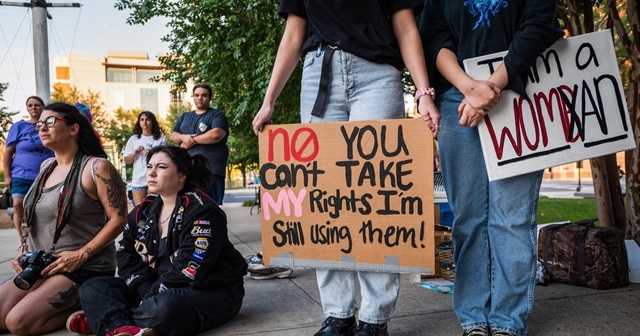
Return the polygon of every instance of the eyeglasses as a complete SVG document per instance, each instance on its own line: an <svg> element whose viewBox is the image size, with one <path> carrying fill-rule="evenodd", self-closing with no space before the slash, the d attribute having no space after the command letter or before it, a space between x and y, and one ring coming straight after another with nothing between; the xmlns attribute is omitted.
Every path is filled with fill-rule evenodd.
<svg viewBox="0 0 640 336"><path fill-rule="evenodd" d="M65 119L51 115L52 116L49 116L43 120L36 122L35 126L37 130L39 130L44 127L46 126L46 130L54 126L58 120L63 121L65 121Z"/></svg>

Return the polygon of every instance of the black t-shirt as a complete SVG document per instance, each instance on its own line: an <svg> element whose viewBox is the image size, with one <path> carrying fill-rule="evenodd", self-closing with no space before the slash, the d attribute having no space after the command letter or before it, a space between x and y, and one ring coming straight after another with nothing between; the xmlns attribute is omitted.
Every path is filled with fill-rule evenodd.
<svg viewBox="0 0 640 336"><path fill-rule="evenodd" d="M181 115L175 124L173 131L183 134L202 134L214 128L221 128L227 133L223 139L213 144L196 144L188 151L191 156L198 154L203 155L209 162L209 168L214 175L219 175L224 176L228 157L228 153L227 140L229 132L227 120L223 112L217 109L210 109L202 114L198 115L195 111L187 112Z"/></svg>
<svg viewBox="0 0 640 336"><path fill-rule="evenodd" d="M336 46L343 50L373 62L379 63L390 64L399 69L404 67L397 41L394 34L391 19L393 14L399 10L411 8L418 14L422 6L422 1L417 0L280 0L279 9L279 15L286 18L289 13L307 19L307 35L303 48L303 53L315 49L322 43Z"/></svg>
<svg viewBox="0 0 640 336"><path fill-rule="evenodd" d="M469 0L426 0L420 29L432 83L439 92L452 86L438 72L435 66L436 56L443 47L455 53L460 64L465 59L508 50L504 63L508 72L509 82L508 88L520 94L524 94L528 68L534 64L537 56L563 35L555 15L555 0L498 0L485 2Z"/></svg>

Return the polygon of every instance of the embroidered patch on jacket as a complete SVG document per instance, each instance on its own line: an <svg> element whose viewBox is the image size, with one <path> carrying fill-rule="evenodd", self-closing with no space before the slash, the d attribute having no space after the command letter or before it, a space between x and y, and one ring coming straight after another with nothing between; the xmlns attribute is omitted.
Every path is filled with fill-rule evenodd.
<svg viewBox="0 0 640 336"><path fill-rule="evenodd" d="M491 28L491 19L497 14L504 8L508 6L507 0L465 0L464 5L468 8L469 12L473 15L476 20L473 28L474 30L481 26L487 28Z"/></svg>
<svg viewBox="0 0 640 336"><path fill-rule="evenodd" d="M198 248L199 248L203 250L207 250L209 245L209 243L207 239L205 238L197 238L195 241L194 245Z"/></svg>
<svg viewBox="0 0 640 336"><path fill-rule="evenodd" d="M182 272L186 277L192 280L193 280L196 278L197 272L197 268L192 265L190 265L183 269Z"/></svg>
<svg viewBox="0 0 640 336"><path fill-rule="evenodd" d="M200 250L201 249L196 249L192 254L192 260L198 262L198 263L202 263L207 254L206 251Z"/></svg>
<svg viewBox="0 0 640 336"><path fill-rule="evenodd" d="M195 237L211 237L211 228L208 226L204 227L200 226L193 226L192 230L191 231L191 235Z"/></svg>

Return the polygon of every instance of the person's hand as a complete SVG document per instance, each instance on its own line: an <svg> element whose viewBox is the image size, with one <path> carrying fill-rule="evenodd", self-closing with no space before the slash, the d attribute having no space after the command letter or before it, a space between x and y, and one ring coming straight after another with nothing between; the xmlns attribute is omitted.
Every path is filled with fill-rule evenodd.
<svg viewBox="0 0 640 336"><path fill-rule="evenodd" d="M273 106L269 105L270 104L263 103L260 109L254 118L252 122L252 129L256 135L261 132L265 125L271 122L273 111Z"/></svg>
<svg viewBox="0 0 640 336"><path fill-rule="evenodd" d="M182 141L180 145L180 147L188 150L188 149L192 148L195 144L195 142L191 135L183 135Z"/></svg>
<svg viewBox="0 0 640 336"><path fill-rule="evenodd" d="M22 268L20 265L19 260L22 255L18 255L17 257L12 260L11 260L10 264L15 273L18 274L21 272L22 272Z"/></svg>
<svg viewBox="0 0 640 336"><path fill-rule="evenodd" d="M459 124L464 127L476 127L484 118L486 114L486 111L482 109L477 109L472 106L468 102L466 98L460 103L458 110Z"/></svg>
<svg viewBox="0 0 640 336"><path fill-rule="evenodd" d="M431 95L423 95L418 101L418 111L421 118L426 122L427 126L432 132L435 138L437 136L439 127L440 117L440 113L435 104Z"/></svg>
<svg viewBox="0 0 640 336"><path fill-rule="evenodd" d="M481 109L487 111L494 107L498 102L500 98L501 90L495 83L488 81L471 80L470 85L462 92L468 104L477 110Z"/></svg>
<svg viewBox="0 0 640 336"><path fill-rule="evenodd" d="M72 272L76 270L82 266L89 258L89 254L86 249L80 249L73 251L67 251L61 252L56 255L56 260L47 266L40 274L44 277L48 277L60 273L67 273Z"/></svg>
<svg viewBox="0 0 640 336"><path fill-rule="evenodd" d="M144 146L140 146L135 150L136 154L138 154L144 151L145 149L145 147Z"/></svg>

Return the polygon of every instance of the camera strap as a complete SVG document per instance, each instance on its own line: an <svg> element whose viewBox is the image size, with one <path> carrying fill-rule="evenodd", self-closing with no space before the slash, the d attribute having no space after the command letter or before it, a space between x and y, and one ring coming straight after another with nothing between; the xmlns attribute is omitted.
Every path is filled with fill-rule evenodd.
<svg viewBox="0 0 640 336"><path fill-rule="evenodd" d="M62 190L58 199L57 212L54 235L52 245L50 251L53 252L64 228L71 214L71 206L75 192L81 173L82 164L84 157L83 153L78 152L75 157L71 167L63 183ZM57 162L54 158L51 163L45 166L34 182L34 187L29 190L24 201L25 215L23 219L23 230L28 230L34 225L35 210L47 180L57 165ZM41 223L41 225L46 225L49 223Z"/></svg>
<svg viewBox="0 0 640 336"><path fill-rule="evenodd" d="M72 205L77 185L81 176L82 170L83 154L78 153L75 157L70 170L65 179L58 198L56 224L51 248L51 252L54 252L58 241L60 238L62 231L66 225L71 215Z"/></svg>

